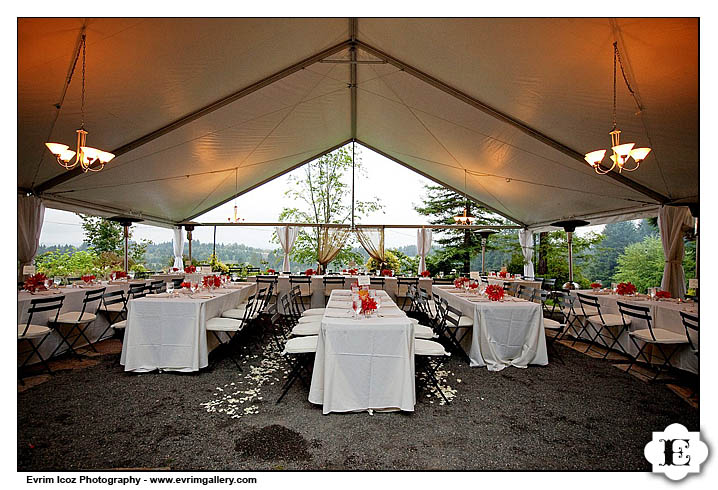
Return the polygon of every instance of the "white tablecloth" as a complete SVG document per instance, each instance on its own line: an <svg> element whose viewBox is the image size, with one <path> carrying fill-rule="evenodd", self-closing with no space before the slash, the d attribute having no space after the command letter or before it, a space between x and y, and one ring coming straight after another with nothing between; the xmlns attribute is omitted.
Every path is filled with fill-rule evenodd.
<svg viewBox="0 0 718 490"><path fill-rule="evenodd" d="M698 305L694 303L680 303L664 300L660 301L640 300L630 297L624 297L614 294L597 294L590 290L579 290L580 293L597 297L602 314L619 314L616 302L619 301L639 306L648 307L653 321L652 326L685 335L686 331L680 316L680 310L698 317ZM694 373L698 372L698 359L688 345L679 348L670 360L675 367ZM636 355L638 351L627 333L623 332L619 338L619 342L625 351L631 355ZM629 326L630 330L647 328L646 324L637 319ZM590 326L587 333L583 333L582 338L587 338L595 335L595 331ZM614 341L611 339L596 339L605 345L609 345ZM690 338L697 348L699 344L697 335L696 335ZM576 311L580 311L578 300L575 305ZM577 333L573 328L569 333ZM571 291L572 295L576 295L576 291ZM639 346L643 344L637 340Z"/></svg>
<svg viewBox="0 0 718 490"><path fill-rule="evenodd" d="M532 281L512 279L503 279L499 277L492 277L490 276L487 278L490 285L494 284L502 286L506 283L515 283L519 285L523 285L527 287L537 289L541 289L542 285L542 281Z"/></svg>
<svg viewBox="0 0 718 490"><path fill-rule="evenodd" d="M473 331L469 335L471 339L469 354L471 367L486 367L491 371L499 371L508 366L526 368L529 364L548 365L548 360L541 305L525 301L511 301L515 298L502 302L483 301L479 302L468 300L469 296L456 294L445 288L433 287L434 293L447 300L450 305L462 311L463 314L474 319Z"/></svg>
<svg viewBox="0 0 718 490"><path fill-rule="evenodd" d="M193 299L182 293L179 298L158 298L148 297L129 301L128 306L128 316L120 363L125 366L125 371L148 372L157 369L186 372L196 371L208 365L208 340L205 324L206 320L219 316L225 311L235 307L254 290L254 285L249 285L241 289L224 289L214 290L212 298L199 298ZM208 293L196 293L198 297Z"/></svg>
<svg viewBox="0 0 718 490"><path fill-rule="evenodd" d="M374 410L396 410L413 411L415 403L414 366L414 326L406 316L396 316L356 320L325 315L322 320L315 359L309 398L310 402L323 405L323 413ZM382 310L392 311L390 297L382 293Z"/></svg>

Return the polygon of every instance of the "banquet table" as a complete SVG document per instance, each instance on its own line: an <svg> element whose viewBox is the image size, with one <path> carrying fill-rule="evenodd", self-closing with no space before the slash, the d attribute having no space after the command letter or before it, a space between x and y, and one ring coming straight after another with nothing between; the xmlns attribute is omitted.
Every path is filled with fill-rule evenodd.
<svg viewBox="0 0 718 490"><path fill-rule="evenodd" d="M28 311L32 299L43 298L64 295L65 297L60 314L75 311L79 313L82 309L85 292L105 287L105 292L111 292L119 290L127 291L130 284L138 283L147 284L143 279L135 281L118 281L102 282L98 284L89 286L65 286L58 288L52 288L48 291L32 293L25 291L18 292L17 319L19 324L27 323ZM88 326L85 334L92 342L96 342L108 326L108 319L105 314L99 313L95 321ZM42 344L40 348L40 354L47 359L62 342L61 336L53 330L49 336ZM32 323L36 325L47 326L52 312L40 312L33 315ZM74 348L85 346L87 342L81 336L75 343ZM88 305L87 311L94 313L98 306L98 301ZM66 344L57 351L56 355L60 355L69 350ZM105 337L111 336L114 332L110 329L106 332ZM28 364L39 362L35 355ZM71 344L74 339L70 338ZM54 318L54 311L51 316Z"/></svg>
<svg viewBox="0 0 718 490"><path fill-rule="evenodd" d="M321 323L309 396L310 403L323 405L323 413L373 410L382 411L413 411L416 400L414 380L414 326L407 316L394 303L385 291L377 291L377 297L381 299L382 305L373 318L353 319L351 308L351 292L344 290L334 290L332 294Z"/></svg>
<svg viewBox="0 0 718 490"><path fill-rule="evenodd" d="M128 301L128 315L120 363L125 366L125 371L146 372L157 370L188 372L197 371L208 365L208 355L211 347L205 327L206 320L220 316L224 311L234 308L254 291L255 285L245 284L234 287L217 289L211 292L198 292L194 294L178 293L171 297L166 293Z"/></svg>
<svg viewBox="0 0 718 490"><path fill-rule="evenodd" d="M487 277L489 285L493 284L502 286L506 283L512 284L515 283L518 285L523 285L527 287L537 289L541 289L542 285L542 281L533 281L514 279L507 279L491 276Z"/></svg>
<svg viewBox="0 0 718 490"><path fill-rule="evenodd" d="M311 275L311 299L309 308L321 308L325 307L325 289L323 279L325 275ZM402 305L403 299L396 297L399 291L398 284L398 277L393 277L384 276L385 284L383 290L387 292L392 300ZM331 288L342 289L348 289L352 283L357 282L359 276L355 275L332 275L331 277L342 277L345 282L341 285L327 285L327 293ZM277 284L279 296L286 294L291 290L289 278L289 275L279 274ZM432 278L419 277L419 287L430 291L432 284ZM251 276L246 280L255 282L257 277ZM280 312L284 313L282 306L278 305ZM379 286L372 286L373 289Z"/></svg>
<svg viewBox="0 0 718 490"><path fill-rule="evenodd" d="M698 305L693 302L683 302L679 303L675 300L650 300L649 297L643 295L634 297L624 296L602 291L596 292L592 290L579 290L570 292L575 296L577 292L596 297L600 305L602 314L620 314L616 303L619 301L639 306L649 307L653 327L664 329L685 335L686 333L680 314L681 310L698 317ZM687 344L680 347L671 359L671 363L677 368L694 373L698 372L698 359ZM622 332L618 340L625 351L631 355L636 355L638 351L627 332ZM630 331L641 328L647 328L646 323L640 324L640 320L635 320L629 327ZM588 333L584 332L581 337L587 338L596 334L590 327ZM692 335L691 339L697 349L699 344L698 335ZM599 338L598 341L608 346L613 340ZM577 336L578 333L575 328L568 332ZM577 301L575 305L576 311L580 311L580 306ZM641 341L637 341L639 346L642 345Z"/></svg>
<svg viewBox="0 0 718 490"><path fill-rule="evenodd" d="M548 359L544 329L542 309L540 304L508 296L502 301L490 301L485 297L455 289L450 286L433 286L433 292L447 301L449 305L461 310L462 314L473 318L473 330L467 337L466 341L470 346L468 353L471 367L486 367L491 371L500 371L509 366L525 368L530 364L539 365L548 365Z"/></svg>

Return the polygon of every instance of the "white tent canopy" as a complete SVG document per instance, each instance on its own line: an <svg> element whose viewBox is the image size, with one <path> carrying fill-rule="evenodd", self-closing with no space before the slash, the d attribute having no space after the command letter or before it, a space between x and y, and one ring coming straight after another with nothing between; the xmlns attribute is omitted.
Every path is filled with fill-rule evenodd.
<svg viewBox="0 0 718 490"><path fill-rule="evenodd" d="M18 26L18 189L40 195L48 206L108 215L131 215L165 227L184 222L350 141L356 141L444 185L463 191L466 170L468 197L535 231L564 218L585 218L596 224L626 217L655 216L660 203L698 202L698 24L697 19L113 19L20 19ZM617 121L624 140L654 149L637 172L599 176L582 160L584 152L609 147L612 115L612 42L617 40L628 78L641 107L640 112L619 76ZM72 145L80 120L80 68L64 94L84 23L87 36L87 85L85 127L89 132L88 145L117 153L117 157L100 173L65 171L43 145L48 140Z"/></svg>

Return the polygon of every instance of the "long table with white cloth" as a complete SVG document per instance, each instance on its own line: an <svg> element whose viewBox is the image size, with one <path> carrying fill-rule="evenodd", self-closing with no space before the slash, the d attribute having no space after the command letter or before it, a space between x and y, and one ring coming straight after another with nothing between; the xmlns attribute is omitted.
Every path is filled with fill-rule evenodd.
<svg viewBox="0 0 718 490"><path fill-rule="evenodd" d="M128 315L120 363L125 366L125 371L148 372L156 370L188 372L197 371L208 365L208 354L212 347L205 328L205 321L220 316L224 311L234 308L255 290L255 285L246 283L208 292L199 292L192 294L180 293L171 297L165 293L128 301Z"/></svg>
<svg viewBox="0 0 718 490"><path fill-rule="evenodd" d="M683 302L679 303L677 299L659 300L651 300L645 296L622 296L604 291L596 292L592 290L579 290L570 292L575 296L577 292L596 297L600 305L602 314L614 314L619 315L617 301L649 308L653 327L667 330L685 335L686 331L679 312L683 311L697 317L698 313L698 304L694 302ZM698 358L692 351L689 345L683 345L671 358L672 365L680 369L695 373L698 373ZM629 355L636 355L639 351L629 337L628 333L623 331L618 339L620 345ZM645 323L640 324L638 319L629 326L629 330L648 328ZM587 339L596 335L595 331L589 327L588 331L583 333L580 337ZM613 341L610 337L606 339L599 338L595 339L608 347ZM695 347L698 348L699 342L698 335L691 334L691 339ZM568 333L574 336L578 335L580 327L570 329ZM578 313L582 310L577 300L574 307ZM643 344L637 340L639 346ZM578 325L578 320L573 323Z"/></svg>
<svg viewBox="0 0 718 490"><path fill-rule="evenodd" d="M470 342L469 357L471 367L486 367L491 371L499 371L509 366L525 368L530 364L539 365L548 365L548 360L541 305L517 298L507 296L501 301L491 301L484 296L464 292L449 285L445 286L433 286L433 292L461 311L463 315L473 318L473 330L466 341Z"/></svg>
<svg viewBox="0 0 718 490"><path fill-rule="evenodd" d="M414 327L412 322L394 303L385 291L376 291L377 298L383 303L372 318L353 319L351 307L351 291L334 290L322 319L317 345L309 397L311 403L323 405L323 413L374 410L394 410L413 411L416 400L414 377Z"/></svg>

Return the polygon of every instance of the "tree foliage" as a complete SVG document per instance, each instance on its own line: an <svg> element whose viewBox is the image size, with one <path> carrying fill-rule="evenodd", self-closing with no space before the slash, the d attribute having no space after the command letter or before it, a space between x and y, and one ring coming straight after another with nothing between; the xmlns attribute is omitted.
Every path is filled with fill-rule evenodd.
<svg viewBox="0 0 718 490"><path fill-rule="evenodd" d="M300 176L290 176L288 180L288 189L284 194L297 202L297 207L283 208L278 221L285 222L325 223L344 224L351 222L351 187L344 181L344 177L352 168L352 157L351 148L347 145L307 164ZM290 257L292 261L302 263L317 263L318 245L320 230L316 228L301 228L294 243ZM344 267L351 261L362 263L363 258L351 250L353 237L344 246L333 262L336 267ZM355 219L360 219L370 213L382 210L383 206L378 198L368 201L355 201ZM359 152L356 152L354 170L357 179L367 176L362 164ZM273 240L278 243L276 235Z"/></svg>

